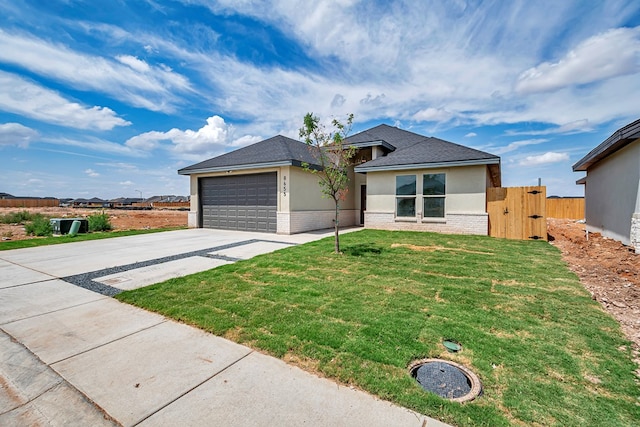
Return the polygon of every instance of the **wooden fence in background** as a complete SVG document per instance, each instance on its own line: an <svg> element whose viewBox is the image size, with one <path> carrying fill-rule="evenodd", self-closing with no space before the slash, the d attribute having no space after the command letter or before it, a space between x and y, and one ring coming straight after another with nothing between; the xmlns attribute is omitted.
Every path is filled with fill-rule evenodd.
<svg viewBox="0 0 640 427"><path fill-rule="evenodd" d="M585 218L585 199L582 197L570 197L565 198L548 198L546 201L546 218L569 219L579 220Z"/></svg>
<svg viewBox="0 0 640 427"><path fill-rule="evenodd" d="M168 208L189 208L190 206L190 202L153 202L151 204L153 208L159 208L157 209Z"/></svg>
<svg viewBox="0 0 640 427"><path fill-rule="evenodd" d="M58 199L25 199L15 198L13 199L0 199L0 208L18 208L22 207L26 208L45 207L58 207L60 203Z"/></svg>

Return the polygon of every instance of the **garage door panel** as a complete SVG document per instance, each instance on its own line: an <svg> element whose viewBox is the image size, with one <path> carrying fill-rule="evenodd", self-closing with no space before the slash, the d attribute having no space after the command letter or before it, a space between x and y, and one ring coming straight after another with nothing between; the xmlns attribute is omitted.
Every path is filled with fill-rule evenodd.
<svg viewBox="0 0 640 427"><path fill-rule="evenodd" d="M206 228L217 228L252 231L276 232L277 214L277 173L273 173L205 178L200 179L202 226Z"/></svg>

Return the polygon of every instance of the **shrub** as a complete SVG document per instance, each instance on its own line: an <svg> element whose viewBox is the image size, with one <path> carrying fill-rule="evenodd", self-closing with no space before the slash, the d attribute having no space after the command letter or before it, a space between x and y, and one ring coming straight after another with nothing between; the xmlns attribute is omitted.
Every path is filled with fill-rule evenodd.
<svg viewBox="0 0 640 427"><path fill-rule="evenodd" d="M87 217L89 225L89 231L93 232L96 231L108 231L112 230L112 226L110 222L108 214L107 215L104 211L100 213L92 214Z"/></svg>
<svg viewBox="0 0 640 427"><path fill-rule="evenodd" d="M48 218L45 217L40 214L32 215L32 221L25 224L25 230L27 235L42 236L49 236L53 234L53 228Z"/></svg>
<svg viewBox="0 0 640 427"><path fill-rule="evenodd" d="M36 215L32 214L25 210L25 211L14 212L5 214L0 216L0 222L6 224L19 224L27 222L33 220Z"/></svg>

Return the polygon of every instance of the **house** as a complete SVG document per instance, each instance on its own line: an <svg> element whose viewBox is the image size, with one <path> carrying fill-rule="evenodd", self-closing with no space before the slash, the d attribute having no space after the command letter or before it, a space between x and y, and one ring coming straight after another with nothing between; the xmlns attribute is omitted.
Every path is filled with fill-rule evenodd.
<svg viewBox="0 0 640 427"><path fill-rule="evenodd" d="M81 207L84 208L110 208L112 204L108 201L104 200L94 197L90 199L79 198L72 200L71 203L72 207L77 208Z"/></svg>
<svg viewBox="0 0 640 427"><path fill-rule="evenodd" d="M488 231L488 216L486 208L486 188L501 184L500 157L436 138L428 137L386 125L380 125L349 137L344 141L357 149L353 169L349 172L350 184L346 199L340 205L340 226L364 225L369 228L432 231L486 235ZM181 169L177 173L190 176L190 198L189 227L234 229L288 234L333 227L334 213L333 201L322 197L317 176L303 169L303 163L318 169L317 162L310 149L302 142L281 135L257 143Z"/></svg>
<svg viewBox="0 0 640 427"><path fill-rule="evenodd" d="M573 167L573 172L582 171L587 175L576 183L585 185L585 209L586 227L588 231L601 233L604 237L609 237L636 248L636 252L640 253L640 119L619 129L576 163Z"/></svg>

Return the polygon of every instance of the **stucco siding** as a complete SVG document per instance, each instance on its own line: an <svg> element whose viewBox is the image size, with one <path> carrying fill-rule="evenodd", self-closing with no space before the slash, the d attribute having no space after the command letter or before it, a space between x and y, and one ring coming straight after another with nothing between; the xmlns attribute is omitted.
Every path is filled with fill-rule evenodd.
<svg viewBox="0 0 640 427"><path fill-rule="evenodd" d="M587 174L585 192L585 210L587 230L591 232L600 232L604 236L618 240L627 245L631 243L630 238L633 213L638 213L640 176L640 139L636 141L601 161L588 170Z"/></svg>
<svg viewBox="0 0 640 427"><path fill-rule="evenodd" d="M371 172L367 173L367 207L365 215L365 227L369 228L399 230L430 231L463 234L475 234L486 235L488 231L488 216L486 210L487 167L483 165L462 167L401 171ZM445 218L422 218L422 174L446 173L445 194ZM397 175L416 175L416 218L397 218L395 213L396 199L396 192L395 183Z"/></svg>
<svg viewBox="0 0 640 427"><path fill-rule="evenodd" d="M367 173L367 212L374 213L394 213L396 196L395 177L399 175L417 175L417 192L420 196L422 189L422 183L420 177L424 174L446 173L446 192L445 209L447 213L486 213L486 166L470 166L466 167L441 169L427 169L404 171L371 172ZM421 210L421 204L417 203L418 217Z"/></svg>

